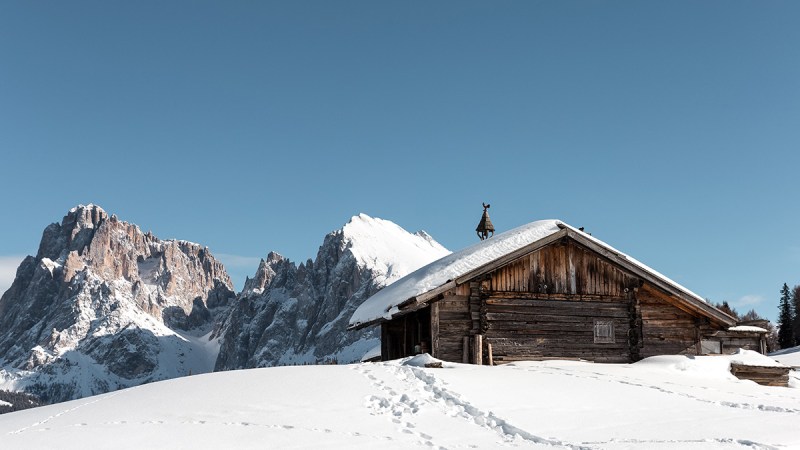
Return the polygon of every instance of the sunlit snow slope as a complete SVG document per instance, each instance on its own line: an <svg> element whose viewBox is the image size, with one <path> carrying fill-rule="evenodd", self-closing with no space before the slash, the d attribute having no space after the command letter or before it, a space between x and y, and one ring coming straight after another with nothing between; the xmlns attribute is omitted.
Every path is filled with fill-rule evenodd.
<svg viewBox="0 0 800 450"><path fill-rule="evenodd" d="M704 357L666 356L650 358L629 366L558 361L520 363L494 367L446 364L440 369L419 367L426 359L333 366L280 367L206 374L150 384L94 397L0 416L0 440L6 448L115 448L119 449L164 448L471 448L704 449L744 449L799 448L800 389L765 387L735 379L727 371L730 357Z"/></svg>

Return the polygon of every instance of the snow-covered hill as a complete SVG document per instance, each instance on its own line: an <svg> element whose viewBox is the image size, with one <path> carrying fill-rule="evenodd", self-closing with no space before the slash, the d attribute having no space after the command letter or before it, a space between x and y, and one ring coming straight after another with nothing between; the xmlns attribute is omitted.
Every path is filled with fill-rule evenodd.
<svg viewBox="0 0 800 450"><path fill-rule="evenodd" d="M733 378L728 371L730 356L699 357L671 356L649 358L632 365L600 364L566 361L531 362L492 367L444 363L444 368L423 368L427 354L403 361L332 366L280 367L213 373L154 383L85 399L0 415L0 440L4 448L59 449L107 448L124 449L159 448L217 449L222 448L427 448L654 449L751 449L800 448L800 389L761 386Z"/></svg>
<svg viewBox="0 0 800 450"><path fill-rule="evenodd" d="M770 354L769 356L785 365L796 367L800 367L800 346L796 346L791 348L779 350Z"/></svg>
<svg viewBox="0 0 800 450"><path fill-rule="evenodd" d="M220 333L222 339L216 370L222 370L331 361L346 362L356 361L379 343L376 329L352 332L346 330L350 316L363 301L378 290L422 266L450 253L424 232L410 233L392 222L361 214L354 217L341 229L327 235L314 261L310 260L298 266L277 254L271 253L261 263L254 277L247 281Z"/></svg>
<svg viewBox="0 0 800 450"><path fill-rule="evenodd" d="M13 284L0 300L0 388L34 393L47 402L56 402L110 391L147 382L212 370L217 351L215 343L200 337L210 333L215 314L224 311L234 295L229 277L220 263L213 258L208 249L186 241L163 241L129 223L121 221L94 205L81 205L69 211L60 223L53 223L45 229L37 255L27 257L20 266Z"/></svg>

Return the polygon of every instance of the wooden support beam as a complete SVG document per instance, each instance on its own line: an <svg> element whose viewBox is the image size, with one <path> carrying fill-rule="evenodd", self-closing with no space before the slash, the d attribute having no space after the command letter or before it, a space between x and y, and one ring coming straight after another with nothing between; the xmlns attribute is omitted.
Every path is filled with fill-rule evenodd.
<svg viewBox="0 0 800 450"><path fill-rule="evenodd" d="M701 355L702 353L702 347L701 342L702 338L700 332L699 325L697 320L695 320L695 355Z"/></svg>
<svg viewBox="0 0 800 450"><path fill-rule="evenodd" d="M408 348L407 349L408 335L408 316L404 316L403 321L403 336L402 349L402 353L401 357L404 357L409 355Z"/></svg>
<svg viewBox="0 0 800 450"><path fill-rule="evenodd" d="M464 335L463 340L463 348L462 359L462 363L467 364L469 363L469 337Z"/></svg>
<svg viewBox="0 0 800 450"><path fill-rule="evenodd" d="M474 342L473 340L474 347L473 356L474 358L473 363L477 365L482 365L482 341L483 335L479 334L473 336Z"/></svg>
<svg viewBox="0 0 800 450"><path fill-rule="evenodd" d="M494 365L493 356L492 345L491 343L487 343L488 363L489 366L493 366Z"/></svg>
<svg viewBox="0 0 800 450"><path fill-rule="evenodd" d="M381 323L381 361L386 361L390 360L389 347L389 340L390 340L387 328L388 328L387 323Z"/></svg>
<svg viewBox="0 0 800 450"><path fill-rule="evenodd" d="M438 301L431 303L430 316L430 322L431 344L431 355L436 358L438 358L440 353L439 350L439 302Z"/></svg>

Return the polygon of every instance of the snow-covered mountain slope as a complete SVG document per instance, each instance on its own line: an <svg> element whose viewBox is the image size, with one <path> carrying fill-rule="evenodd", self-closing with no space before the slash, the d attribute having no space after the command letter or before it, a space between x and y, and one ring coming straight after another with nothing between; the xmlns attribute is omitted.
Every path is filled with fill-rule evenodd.
<svg viewBox="0 0 800 450"><path fill-rule="evenodd" d="M110 391L147 382L211 370L217 353L216 343L199 337L211 331L215 313L225 309L234 296L230 280L223 267L204 247L185 241L163 241L131 224L119 220L96 205L81 205L69 211L60 223L53 223L45 229L37 255L27 257L20 266L13 284L0 300L0 388L32 392L48 402L61 401Z"/></svg>
<svg viewBox="0 0 800 450"><path fill-rule="evenodd" d="M279 367L206 374L149 384L76 401L0 415L0 440L5 448L60 449L106 448L125 449L158 448L218 449L223 448L450 448L631 449L746 449L799 448L800 389L766 387L733 378L728 371L729 356L696 357L676 356L654 357L629 365L557 361L520 363L493 367L444 363L444 368L423 368L427 354L403 361L332 366Z"/></svg>
<svg viewBox="0 0 800 450"><path fill-rule="evenodd" d="M222 340L215 370L222 370L331 361L346 362L358 361L363 354L379 343L375 329L349 333L346 328L353 311L367 298L378 290L418 268L450 253L424 232L410 233L391 222L362 214L352 218L343 228L327 235L314 261L310 260L298 266L277 254L271 253L261 263L254 277L247 281L220 333Z"/></svg>
<svg viewBox="0 0 800 450"><path fill-rule="evenodd" d="M41 406L39 400L34 396L20 392L15 392L3 390L0 390L0 414L27 409L35 407Z"/></svg>

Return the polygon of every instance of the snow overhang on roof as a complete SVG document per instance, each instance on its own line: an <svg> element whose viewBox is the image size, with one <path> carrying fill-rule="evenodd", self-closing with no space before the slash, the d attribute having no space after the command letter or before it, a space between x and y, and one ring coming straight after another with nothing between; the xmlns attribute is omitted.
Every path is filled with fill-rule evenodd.
<svg viewBox="0 0 800 450"><path fill-rule="evenodd" d="M729 332L745 332L764 333L768 333L768 330L761 327L744 325L739 325L727 328Z"/></svg>
<svg viewBox="0 0 800 450"><path fill-rule="evenodd" d="M350 321L349 329L357 329L392 318L401 313L401 307L428 302L444 292L530 252L568 236L682 300L687 307L728 326L735 326L735 319L707 303L703 298L637 260L615 249L609 245L559 220L541 220L524 225L500 234L437 260L413 272L381 290L364 302L354 313Z"/></svg>

